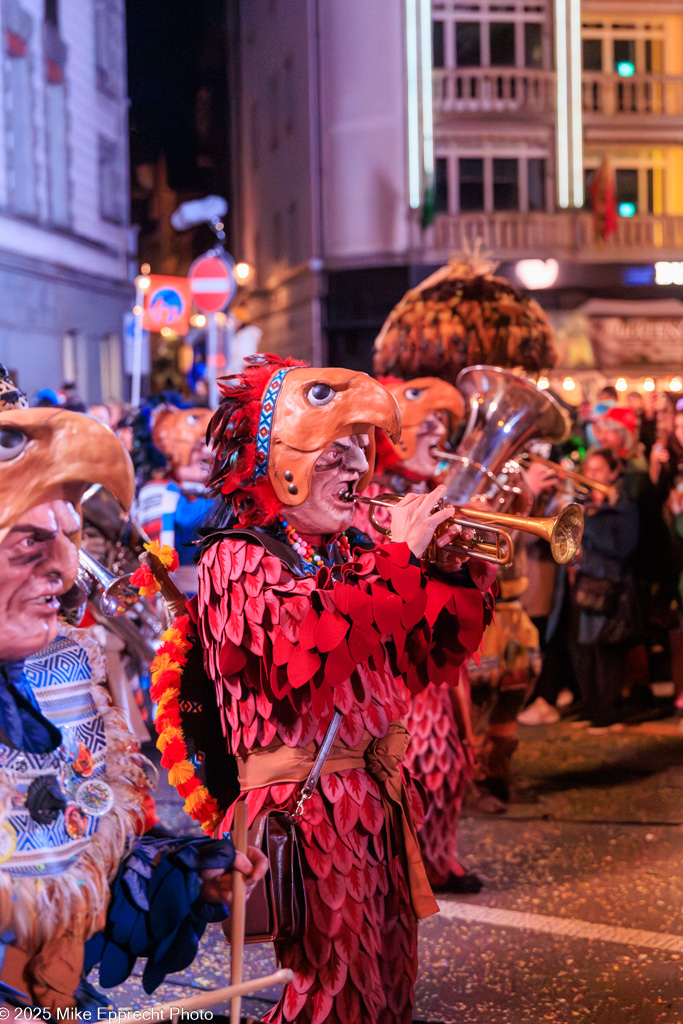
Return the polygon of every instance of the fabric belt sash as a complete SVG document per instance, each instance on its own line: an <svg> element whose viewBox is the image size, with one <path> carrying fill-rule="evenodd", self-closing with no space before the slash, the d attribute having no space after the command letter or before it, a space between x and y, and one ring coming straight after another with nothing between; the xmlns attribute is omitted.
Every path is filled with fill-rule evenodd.
<svg viewBox="0 0 683 1024"><path fill-rule="evenodd" d="M400 765L409 742L408 732L401 723L392 723L386 736L378 739L366 731L358 746L352 749L337 743L333 745L322 769L322 774L332 774L351 769L365 770L378 782L387 825L386 829L388 850L401 857L406 867L412 907L418 920L436 913L439 909L427 878L420 851L415 825L400 770ZM303 782L309 775L318 750L313 742L304 747L289 748L277 740L266 747L251 751L244 757L237 756L240 787L242 792L290 782Z"/></svg>

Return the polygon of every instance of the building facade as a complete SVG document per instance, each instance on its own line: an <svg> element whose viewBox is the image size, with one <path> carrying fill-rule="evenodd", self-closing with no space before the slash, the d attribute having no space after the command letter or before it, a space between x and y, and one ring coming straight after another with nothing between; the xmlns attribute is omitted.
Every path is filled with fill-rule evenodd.
<svg viewBox="0 0 683 1024"><path fill-rule="evenodd" d="M125 50L124 0L1 0L2 98L0 105L0 359L15 373L22 388L31 394L43 388L75 383L86 402L121 398L123 389L123 317L133 300L129 259L128 115Z"/></svg>
<svg viewBox="0 0 683 1024"><path fill-rule="evenodd" d="M345 0L252 0L242 4L239 39L240 135L238 236L242 257L255 264L257 280L249 300L268 347L368 368L372 338L400 294L455 252L479 244L512 280L531 289L558 321L566 366L594 363L589 336L569 345L566 324L578 310L588 310L589 318L643 316L648 310L656 321L678 321L683 239L683 1L674 0L470 0ZM673 347L661 359L663 375L675 360ZM648 352L631 358L646 363Z"/></svg>

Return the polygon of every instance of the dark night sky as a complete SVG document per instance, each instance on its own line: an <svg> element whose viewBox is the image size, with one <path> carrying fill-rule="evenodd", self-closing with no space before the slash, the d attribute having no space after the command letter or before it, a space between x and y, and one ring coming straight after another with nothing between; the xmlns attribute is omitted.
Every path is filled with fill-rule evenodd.
<svg viewBox="0 0 683 1024"><path fill-rule="evenodd" d="M215 187L226 173L226 136L227 130L225 0L127 0L127 33L131 135L131 159L133 164L155 162L161 151L166 155L170 187L180 192L201 192ZM195 119L196 96L200 88L209 88L211 99L211 131L209 139L198 140ZM197 163L198 152L208 150L213 159L216 171L209 173Z"/></svg>

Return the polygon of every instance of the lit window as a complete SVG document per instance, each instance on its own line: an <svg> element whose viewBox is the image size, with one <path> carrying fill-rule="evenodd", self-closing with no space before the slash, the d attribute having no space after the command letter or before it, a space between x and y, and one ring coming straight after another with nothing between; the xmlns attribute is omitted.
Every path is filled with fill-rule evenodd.
<svg viewBox="0 0 683 1024"><path fill-rule="evenodd" d="M614 69L620 77L625 78L631 77L635 74L636 68L635 41L633 40L616 39L614 42Z"/></svg>
<svg viewBox="0 0 683 1024"><path fill-rule="evenodd" d="M618 169L616 172L616 193L618 210L621 217L628 218L633 217L638 211L638 171L635 169Z"/></svg>

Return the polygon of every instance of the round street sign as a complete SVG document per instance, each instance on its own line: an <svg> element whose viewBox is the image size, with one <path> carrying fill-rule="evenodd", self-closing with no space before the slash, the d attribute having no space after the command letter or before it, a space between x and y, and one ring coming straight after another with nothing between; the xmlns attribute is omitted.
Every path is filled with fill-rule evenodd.
<svg viewBox="0 0 683 1024"><path fill-rule="evenodd" d="M235 296L237 289L237 284L233 269L229 262L224 258L209 252L197 258L192 264L188 273L193 300L197 308L204 313L214 313L225 309Z"/></svg>

